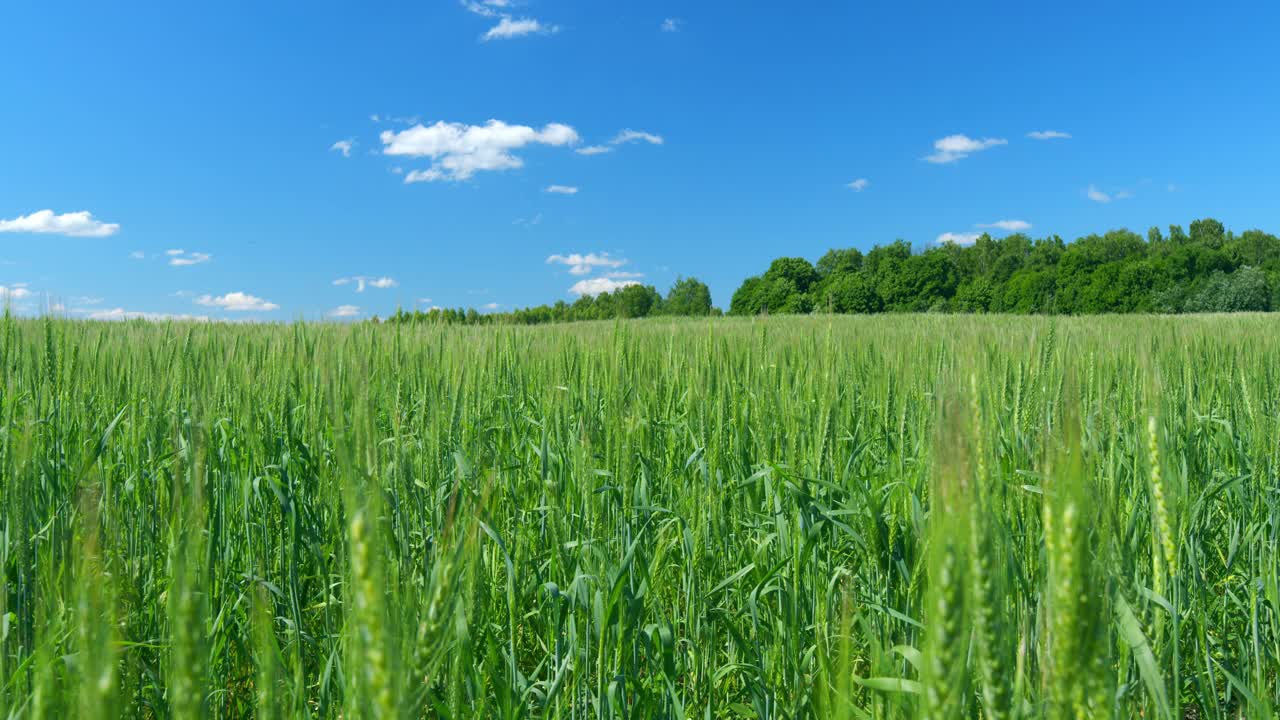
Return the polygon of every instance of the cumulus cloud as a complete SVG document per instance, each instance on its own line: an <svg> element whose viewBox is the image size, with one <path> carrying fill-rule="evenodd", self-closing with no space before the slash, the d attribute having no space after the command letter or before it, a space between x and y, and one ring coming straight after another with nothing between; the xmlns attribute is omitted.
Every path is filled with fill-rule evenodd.
<svg viewBox="0 0 1280 720"><path fill-rule="evenodd" d="M665 32L678 32L682 23L681 19L673 18L665 18L661 25L661 30Z"/></svg>
<svg viewBox="0 0 1280 720"><path fill-rule="evenodd" d="M352 284L356 284L356 292L363 293L367 286L379 289L388 289L398 287L398 282L390 277L383 276L379 277L367 276L352 276L335 279L332 284L338 286L342 286Z"/></svg>
<svg viewBox="0 0 1280 720"><path fill-rule="evenodd" d="M112 223L104 223L94 218L90 212L83 211L60 214L55 214L52 210L44 209L10 220L0 219L0 232L54 234L76 237L104 237L112 235L119 231L121 225Z"/></svg>
<svg viewBox="0 0 1280 720"><path fill-rule="evenodd" d="M498 24L490 28L481 36L481 40L486 42L497 39L508 39L535 34L553 34L559 32L559 27L533 18L516 18L507 11L515 4L510 0L462 0L461 5L471 13L487 18L499 18Z"/></svg>
<svg viewBox="0 0 1280 720"><path fill-rule="evenodd" d="M618 268L624 266L628 261L624 259L613 258L607 253L590 253L584 254L575 253L567 255L553 254L547 258L546 264L562 264L568 266L570 274L579 275L589 274L597 268Z"/></svg>
<svg viewBox="0 0 1280 720"><path fill-rule="evenodd" d="M938 236L936 240L938 244L950 243L965 246L973 244L982 234L975 232L963 232L959 233L953 232L945 232Z"/></svg>
<svg viewBox="0 0 1280 720"><path fill-rule="evenodd" d="M869 186L869 180L863 178L859 178L847 184L848 187L856 192L861 192Z"/></svg>
<svg viewBox="0 0 1280 720"><path fill-rule="evenodd" d="M990 223L982 224L978 224L977 227L984 228L1005 230L1011 232L1022 232L1031 229L1031 223L1021 220L1000 220Z"/></svg>
<svg viewBox="0 0 1280 720"><path fill-rule="evenodd" d="M593 296L617 290L626 287L639 284L636 280L622 280L605 277L598 277L579 281L569 288L569 292L579 296L588 295Z"/></svg>
<svg viewBox="0 0 1280 720"><path fill-rule="evenodd" d="M8 286L0 285L0 302L8 302L12 300L23 300L31 297L32 293L28 283L15 283Z"/></svg>
<svg viewBox="0 0 1280 720"><path fill-rule="evenodd" d="M346 304L337 307L327 313L328 316L334 318L349 318L358 316L360 313L360 308L354 305Z"/></svg>
<svg viewBox="0 0 1280 720"><path fill-rule="evenodd" d="M489 41L497 39L508 39L535 34L553 34L559 31L559 26L546 24L536 19L530 18L515 19L509 16L503 16L498 24L492 27L481 36L482 41Z"/></svg>
<svg viewBox="0 0 1280 720"><path fill-rule="evenodd" d="M1052 130L1044 130L1042 131L1033 131L1028 133L1026 137L1039 140L1069 139L1073 136L1069 133Z"/></svg>
<svg viewBox="0 0 1280 720"><path fill-rule="evenodd" d="M195 299L196 303L204 306L215 307L230 311L239 312L247 311L262 312L279 309L279 305L243 292L231 292L220 296L205 294Z"/></svg>
<svg viewBox="0 0 1280 720"><path fill-rule="evenodd" d="M549 193L558 194L573 195L578 193L579 188L575 186L570 186L554 184L545 188L545 192Z"/></svg>
<svg viewBox="0 0 1280 720"><path fill-rule="evenodd" d="M331 151L338 151L345 157L350 157L355 141L352 139L346 139L335 142L330 148Z"/></svg>
<svg viewBox="0 0 1280 720"><path fill-rule="evenodd" d="M568 146L579 142L578 133L570 126L557 123L549 124L540 129L522 125L511 125L492 118L484 125L438 122L430 126L419 124L400 132L384 131L379 135L386 155L429 158L434 162L428 170L414 170L406 175L405 183L469 179L478 171L497 171L523 167L523 160L511 152L530 145Z"/></svg>
<svg viewBox="0 0 1280 720"><path fill-rule="evenodd" d="M166 255L170 256L169 265L174 266L190 266L209 262L212 258L211 254L200 252L186 252L180 249L172 249L166 251Z"/></svg>
<svg viewBox="0 0 1280 720"><path fill-rule="evenodd" d="M940 139L934 142L935 153L924 158L928 162L939 164L951 163L965 158L973 153L982 151L993 147L1007 144L1007 140L1000 138L990 138L974 139L962 134L955 134Z"/></svg>

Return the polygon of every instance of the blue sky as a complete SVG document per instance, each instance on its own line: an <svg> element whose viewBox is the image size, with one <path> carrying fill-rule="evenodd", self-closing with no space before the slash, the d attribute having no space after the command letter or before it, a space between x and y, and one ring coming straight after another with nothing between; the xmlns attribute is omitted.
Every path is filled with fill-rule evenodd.
<svg viewBox="0 0 1280 720"><path fill-rule="evenodd" d="M961 241L990 223L1068 238L1121 226L1137 230L1214 215L1233 229L1280 229L1280 83L1274 41L1280 6L1264 2L874 3L609 2L523 1L108 3L10 0L0 10L0 290L21 310L57 307L74 316L186 315L259 320L385 315L400 305L509 308L549 302L632 280L667 288L678 274L702 278L723 307L740 281L782 254L818 258L829 247L868 247L902 237L922 246L948 234ZM1032 138L1048 130L1071 137Z"/></svg>

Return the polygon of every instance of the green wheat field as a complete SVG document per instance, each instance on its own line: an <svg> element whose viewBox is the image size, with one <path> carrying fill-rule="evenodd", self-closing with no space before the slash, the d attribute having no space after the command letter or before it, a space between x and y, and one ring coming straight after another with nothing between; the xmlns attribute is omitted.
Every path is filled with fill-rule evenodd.
<svg viewBox="0 0 1280 720"><path fill-rule="evenodd" d="M1073 318L892 315L602 322L540 327L102 323L5 317L0 332L0 564L0 718L1271 718L1280 706L1280 324L1269 315Z"/></svg>

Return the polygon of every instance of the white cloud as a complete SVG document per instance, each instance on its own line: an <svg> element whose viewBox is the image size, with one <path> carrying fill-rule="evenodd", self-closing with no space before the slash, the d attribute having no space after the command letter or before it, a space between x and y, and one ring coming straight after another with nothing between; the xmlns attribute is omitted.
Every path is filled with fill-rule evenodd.
<svg viewBox="0 0 1280 720"><path fill-rule="evenodd" d="M491 302L481 306L481 310L488 312L493 312L498 310L501 308L501 304L496 302Z"/></svg>
<svg viewBox="0 0 1280 720"><path fill-rule="evenodd" d="M1095 185L1090 184L1085 192L1086 197L1092 201L1105 204L1115 200L1124 200L1133 197L1133 192L1126 190L1122 190L1112 193L1108 193L1098 189Z"/></svg>
<svg viewBox="0 0 1280 720"><path fill-rule="evenodd" d="M1022 232L1031 229L1031 223L1021 220L1000 220L992 223L982 224L978 224L977 227L984 228L998 229L1013 232Z"/></svg>
<svg viewBox="0 0 1280 720"><path fill-rule="evenodd" d="M434 161L430 169L408 172L405 183L446 180L467 180L479 171L497 171L523 167L523 160L511 152L532 144L556 146L574 145L579 141L578 133L570 126L557 123L548 124L539 130L529 126L512 125L491 118L484 126L440 121L430 126L416 125L400 132L384 131L379 135L386 155L429 158Z"/></svg>
<svg viewBox="0 0 1280 720"><path fill-rule="evenodd" d="M211 254L200 252L194 252L186 253L182 250L170 250L165 253L170 256L169 265L174 266L190 266L209 262L212 258Z"/></svg>
<svg viewBox="0 0 1280 720"><path fill-rule="evenodd" d="M487 42L496 39L508 39L535 34L553 34L559 31L559 26L545 24L538 20L530 18L513 19L509 16L503 16L498 23L483 34L480 39Z"/></svg>
<svg viewBox="0 0 1280 720"><path fill-rule="evenodd" d="M579 275L589 274L597 267L613 268L620 268L629 261L622 259L613 258L607 253L598 254L594 253L582 254L574 253L567 255L553 254L547 258L546 264L562 264L568 266L570 274Z"/></svg>
<svg viewBox="0 0 1280 720"><path fill-rule="evenodd" d="M106 310L90 311L79 309L72 311L84 315L88 320L111 321L120 321L138 319L153 321L176 320L180 321L207 322L211 319L207 316L200 316L188 314L178 314L132 311L127 311L122 308L115 308Z"/></svg>
<svg viewBox="0 0 1280 720"><path fill-rule="evenodd" d="M360 313L360 307L353 305L348 304L341 305L327 313L328 317L339 318L349 318L358 316Z"/></svg>
<svg viewBox="0 0 1280 720"><path fill-rule="evenodd" d="M613 152L613 148L603 145L593 145L576 149L575 152L579 154L589 156Z"/></svg>
<svg viewBox="0 0 1280 720"><path fill-rule="evenodd" d="M1042 131L1033 131L1028 133L1026 137L1039 140L1066 139L1072 138L1072 134L1053 130L1044 130Z"/></svg>
<svg viewBox="0 0 1280 720"><path fill-rule="evenodd" d="M665 142L662 137L651 133L629 129L624 129L609 142L613 145L617 145L640 141L655 145L661 145Z"/></svg>
<svg viewBox="0 0 1280 720"><path fill-rule="evenodd" d="M137 260L145 259L145 253L142 251L132 251L130 254L130 258Z"/></svg>
<svg viewBox="0 0 1280 720"><path fill-rule="evenodd" d="M579 193L579 188L574 186L570 186L554 184L545 188L545 192L556 194L573 195Z"/></svg>
<svg viewBox="0 0 1280 720"><path fill-rule="evenodd" d="M636 279L645 277L644 273L621 271L615 271L611 272L605 273L605 277L615 279Z"/></svg>
<svg viewBox="0 0 1280 720"><path fill-rule="evenodd" d="M472 13L485 17L496 17L502 14L493 8L507 8L512 6L510 0L481 0L477 2L469 0L462 0L462 6Z"/></svg>
<svg viewBox="0 0 1280 720"><path fill-rule="evenodd" d="M352 139L346 139L335 142L330 148L331 151L338 151L345 157L349 157L355 141Z"/></svg>
<svg viewBox="0 0 1280 720"><path fill-rule="evenodd" d="M15 283L9 286L0 285L0 302L7 302L11 300L22 300L31 297L33 293L29 288L28 283Z"/></svg>
<svg viewBox="0 0 1280 720"><path fill-rule="evenodd" d="M928 162L939 164L951 163L965 158L973 153L982 151L992 147L1007 144L1007 140L1000 138L990 138L974 139L962 134L955 134L940 139L934 142L935 153L924 158Z"/></svg>
<svg viewBox="0 0 1280 720"><path fill-rule="evenodd" d="M863 178L859 178L847 184L848 187L856 192L861 192L869 186L869 180Z"/></svg>
<svg viewBox="0 0 1280 720"><path fill-rule="evenodd" d="M232 292L219 296L214 296L206 294L195 299L196 303L204 306L215 307L235 312L247 311L264 312L278 309L279 305L243 292Z"/></svg>
<svg viewBox="0 0 1280 720"><path fill-rule="evenodd" d="M626 287L639 284L636 280L617 280L605 277L599 277L582 280L570 287L569 292L579 296L586 295L594 296L603 293L611 292Z"/></svg>
<svg viewBox="0 0 1280 720"><path fill-rule="evenodd" d="M361 293L365 291L367 285L378 289L388 289L398 287L398 282L392 278L384 276L380 277L364 276L352 276L335 279L332 284L336 286L341 286L349 284L356 284L356 292Z"/></svg>
<svg viewBox="0 0 1280 720"><path fill-rule="evenodd" d="M945 232L938 236L936 240L937 244L951 243L964 246L973 244L982 234L975 232L965 232L961 233L949 232Z"/></svg>
<svg viewBox="0 0 1280 720"><path fill-rule="evenodd" d="M673 18L666 18L662 23L661 30L665 32L678 32L682 23L681 19Z"/></svg>
<svg viewBox="0 0 1280 720"><path fill-rule="evenodd" d="M54 234L78 237L105 237L115 234L121 228L118 224L102 222L96 219L87 211L74 212L57 215L51 210L45 209L10 220L0 219L0 232Z"/></svg>

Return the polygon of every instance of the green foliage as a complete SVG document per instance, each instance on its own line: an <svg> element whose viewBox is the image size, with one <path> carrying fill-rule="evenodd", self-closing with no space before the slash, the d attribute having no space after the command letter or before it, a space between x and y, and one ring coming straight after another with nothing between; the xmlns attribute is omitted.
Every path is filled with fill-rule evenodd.
<svg viewBox="0 0 1280 720"><path fill-rule="evenodd" d="M661 313L665 315L680 316L704 316L712 314L713 309L711 295L708 286L695 278L678 278L669 290L667 296L661 305Z"/></svg>
<svg viewBox="0 0 1280 720"><path fill-rule="evenodd" d="M632 284L595 295L584 294L571 304L559 300L555 304L518 309L513 311L481 314L474 309L433 308L428 310L407 311L400 309L386 320L390 323L399 324L465 325L530 325L597 320L639 318L661 315L676 316L707 316L718 312L712 307L710 292L706 285L695 278L680 278L671 288L665 301L653 286Z"/></svg>
<svg viewBox="0 0 1280 720"><path fill-rule="evenodd" d="M834 249L824 255L813 270L800 258L779 258L763 276L749 278L734 294L729 313L739 315L821 312L853 313L942 311L975 313L992 312L1022 314L1092 314L1146 312L1225 312L1270 310L1280 295L1280 238L1254 229L1236 237L1213 218L1193 221L1190 234L1172 225L1167 238L1154 226L1145 238L1124 229L1083 237L1069 244L1056 237L1034 240L1020 233L996 240L984 234L968 247L947 243L914 254L905 241L875 247L865 255L855 249Z"/></svg>

